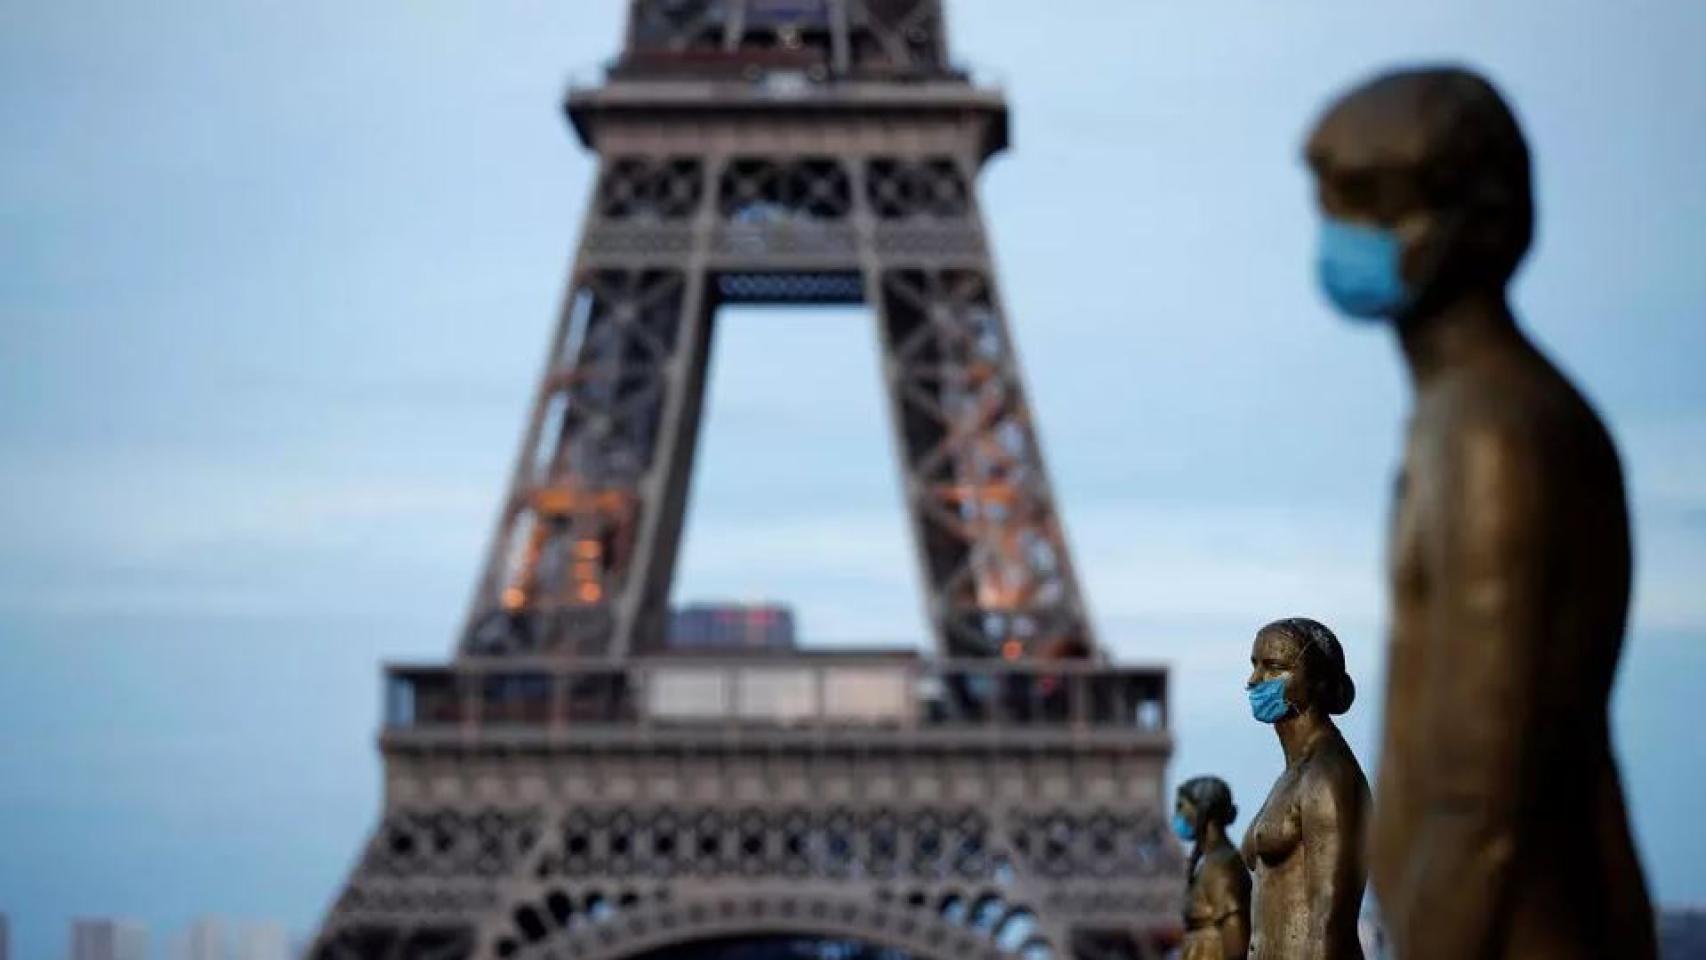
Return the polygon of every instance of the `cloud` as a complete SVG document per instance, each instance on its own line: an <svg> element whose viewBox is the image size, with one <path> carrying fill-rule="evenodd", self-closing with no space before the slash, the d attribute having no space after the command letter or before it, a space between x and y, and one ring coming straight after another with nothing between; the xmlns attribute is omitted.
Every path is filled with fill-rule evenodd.
<svg viewBox="0 0 1706 960"><path fill-rule="evenodd" d="M1352 510L1207 504L1139 505L1100 502L1069 511L1074 560L1094 614L1103 620L1257 624L1281 615L1313 611L1323 619L1370 623L1381 615L1380 541L1372 526ZM916 562L905 520L893 513L870 512L697 521L689 531L681 566L679 595L740 593L749 586L766 595L804 603L826 592L820 584L831 582L842 596L885 597L903 594L906 604L877 603L875 610L916 607ZM802 606L802 612L835 634L841 634L842 620ZM911 617L875 625L867 615L856 621L892 632L910 626ZM865 590L844 589L850 580Z"/></svg>
<svg viewBox="0 0 1706 960"><path fill-rule="evenodd" d="M1706 509L1706 415L1673 415L1636 418L1618 432L1627 473L1638 512L1647 509L1659 511L1695 511Z"/></svg>
<svg viewBox="0 0 1706 960"><path fill-rule="evenodd" d="M0 480L0 513L12 535L0 548L0 608L74 611L253 611L297 604L308 594L347 609L382 608L405 576L445 584L466 573L482 554L501 485L464 475L379 472L360 464L343 474L335 462L295 471L268 463L121 450L113 457L17 461ZM1252 625L1280 615L1305 612L1331 622L1373 627L1384 617L1384 505L1377 490L1359 503L1238 502L1215 498L1102 497L1067 501L1062 508L1077 569L1093 615L1101 619ZM838 640L912 637L922 632L917 558L897 496L860 499L860 507L814 513L811 499L764 510L690 510L677 584L681 599L770 597L795 603L814 634ZM1706 420L1684 418L1637 423L1624 431L1637 538L1636 627L1667 630L1706 629L1706 594L1696 588L1706 551ZM372 603L337 589L338 583L369 585ZM886 484L884 465L869 469L868 485ZM78 509L42 510L45 503L78 503Z"/></svg>
<svg viewBox="0 0 1706 960"><path fill-rule="evenodd" d="M421 585L440 587L426 602L437 603L447 580L459 598L491 523L493 492L472 481L373 474L352 477L273 469L272 465L148 456L22 464L0 476L0 523L10 534L0 545L0 611L58 616L191 613L217 615L313 610L377 613L420 604Z"/></svg>

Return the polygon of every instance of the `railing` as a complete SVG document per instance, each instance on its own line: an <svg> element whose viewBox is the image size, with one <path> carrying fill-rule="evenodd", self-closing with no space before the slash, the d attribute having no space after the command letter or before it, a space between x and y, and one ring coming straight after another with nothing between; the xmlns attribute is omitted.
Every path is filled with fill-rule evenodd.
<svg viewBox="0 0 1706 960"><path fill-rule="evenodd" d="M390 666L386 673L385 726L387 731L523 728L562 730L626 727L821 729L854 727L905 729L1046 728L1164 733L1168 726L1165 670L1114 666L1090 662L927 661L907 654L795 654L784 656L661 656L613 666L543 662L464 661L445 666Z"/></svg>

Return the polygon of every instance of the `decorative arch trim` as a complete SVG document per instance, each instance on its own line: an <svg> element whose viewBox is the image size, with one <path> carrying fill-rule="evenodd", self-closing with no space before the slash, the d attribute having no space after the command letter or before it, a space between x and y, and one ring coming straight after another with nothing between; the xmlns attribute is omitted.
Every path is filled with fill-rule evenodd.
<svg viewBox="0 0 1706 960"><path fill-rule="evenodd" d="M695 942L745 936L804 935L850 939L905 952L919 960L1015 960L1016 955L1002 950L977 930L954 925L926 911L838 897L779 896L772 894L697 898L622 911L604 921L561 929L516 951L511 960L626 960L662 948Z"/></svg>

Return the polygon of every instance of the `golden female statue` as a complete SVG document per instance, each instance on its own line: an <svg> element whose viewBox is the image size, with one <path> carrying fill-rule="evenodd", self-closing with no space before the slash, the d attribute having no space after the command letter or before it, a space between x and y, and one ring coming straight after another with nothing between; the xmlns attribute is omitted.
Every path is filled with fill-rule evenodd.
<svg viewBox="0 0 1706 960"><path fill-rule="evenodd" d="M1196 777L1181 784L1177 792L1174 827L1181 840L1191 845L1184 923L1186 930L1180 960L1244 960L1248 956L1251 878L1238 852L1227 837L1226 828L1237 819L1229 785L1215 776Z"/></svg>
<svg viewBox="0 0 1706 960"><path fill-rule="evenodd" d="M1398 956L1408 960L1650 960L1656 955L1653 915L1630 835L1606 712L1623 640L1631 564L1625 492L1615 445L1589 404L1520 330L1505 289L1529 247L1534 219L1529 150L1512 112L1488 82L1461 69L1427 69L1388 74L1350 92L1331 107L1307 143L1322 212L1321 280L1333 302L1349 315L1389 326L1399 342L1415 395L1389 549L1392 606L1384 737L1371 869Z"/></svg>
<svg viewBox="0 0 1706 960"><path fill-rule="evenodd" d="M1308 618L1291 618L1265 625L1255 637L1247 689L1255 718L1274 725L1287 765L1243 838L1242 854L1254 873L1253 933L1250 960L1362 960L1357 925L1365 886L1364 837L1371 797L1364 773L1331 717L1345 712L1356 696L1339 641L1326 626Z"/></svg>

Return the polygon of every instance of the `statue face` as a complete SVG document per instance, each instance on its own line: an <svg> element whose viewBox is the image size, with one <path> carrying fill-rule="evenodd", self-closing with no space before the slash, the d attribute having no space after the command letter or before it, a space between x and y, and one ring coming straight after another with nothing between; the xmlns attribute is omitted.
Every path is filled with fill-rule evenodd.
<svg viewBox="0 0 1706 960"><path fill-rule="evenodd" d="M1322 213L1339 220L1393 228L1397 228L1416 217L1426 215L1428 211L1414 178L1404 171L1388 167L1349 167L1322 165L1316 169L1316 199Z"/></svg>
<svg viewBox="0 0 1706 960"><path fill-rule="evenodd" d="M1392 73L1355 88L1332 104L1312 131L1305 148L1321 212L1328 220L1387 231L1401 243L1401 279L1417 298L1433 292L1435 301L1466 285L1504 285L1527 249L1533 228L1526 146L1507 108L1486 81L1453 69Z"/></svg>
<svg viewBox="0 0 1706 960"><path fill-rule="evenodd" d="M1433 281L1446 250L1448 230L1442 230L1438 214L1428 208L1415 176L1394 166L1347 166L1321 162L1316 165L1316 196L1325 221L1319 264L1324 288L1346 314L1363 319L1403 316Z"/></svg>
<svg viewBox="0 0 1706 960"><path fill-rule="evenodd" d="M1430 129L1422 118L1427 108L1421 83L1383 82L1360 87L1332 105L1310 134L1305 153L1316 178L1317 198L1323 214L1341 219L1394 229L1415 215L1425 215L1432 205L1418 175L1434 150Z"/></svg>
<svg viewBox="0 0 1706 960"><path fill-rule="evenodd" d="M1176 797L1175 812L1183 817L1189 823L1194 824L1198 823L1196 810L1193 803L1181 792Z"/></svg>
<svg viewBox="0 0 1706 960"><path fill-rule="evenodd" d="M1339 100L1318 123L1305 150L1315 178L1317 203L1327 223L1379 230L1380 241L1364 252L1360 245L1347 253L1324 244L1323 265L1371 262L1372 277L1329 271L1323 277L1338 277L1349 293L1327 283L1335 301L1351 316L1401 318L1435 286L1455 239L1459 220L1424 174L1438 145L1431 142L1437 134L1426 120L1429 103L1425 83L1398 81L1368 85ZM1385 294L1364 309L1358 307L1360 283ZM1344 239L1338 232L1326 231L1322 239Z"/></svg>
<svg viewBox="0 0 1706 960"><path fill-rule="evenodd" d="M1251 653L1252 671L1247 681L1249 687L1273 679L1283 679L1285 683L1285 702L1299 712L1307 709L1311 702L1312 678L1302 642L1287 633L1276 631L1263 631L1256 636Z"/></svg>

